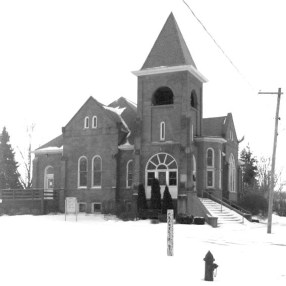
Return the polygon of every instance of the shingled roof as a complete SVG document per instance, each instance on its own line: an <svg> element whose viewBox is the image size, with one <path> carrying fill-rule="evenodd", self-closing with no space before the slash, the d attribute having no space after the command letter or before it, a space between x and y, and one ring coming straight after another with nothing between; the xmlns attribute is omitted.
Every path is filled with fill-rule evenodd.
<svg viewBox="0 0 286 286"><path fill-rule="evenodd" d="M172 12L168 18L160 33L149 54L146 60L141 69L141 70L146 69L157 67L167 66L169 67L173 66L190 65L196 67L188 48L183 37L173 14Z"/></svg>
<svg viewBox="0 0 286 286"><path fill-rule="evenodd" d="M203 119L202 134L204 136L216 136L223 137L224 135L224 125L226 121L226 116L222 116L224 117L219 117L205 118Z"/></svg>

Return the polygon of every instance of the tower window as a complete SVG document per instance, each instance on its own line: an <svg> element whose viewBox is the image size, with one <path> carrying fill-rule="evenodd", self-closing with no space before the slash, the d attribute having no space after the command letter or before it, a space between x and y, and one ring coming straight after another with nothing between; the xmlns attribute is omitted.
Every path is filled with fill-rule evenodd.
<svg viewBox="0 0 286 286"><path fill-rule="evenodd" d="M163 141L165 140L165 122L161 122L160 125L160 140Z"/></svg>
<svg viewBox="0 0 286 286"><path fill-rule="evenodd" d="M195 91L194 89L191 93L191 107L195 108L196 110L197 108L197 104L198 106L197 101L197 96Z"/></svg>
<svg viewBox="0 0 286 286"><path fill-rule="evenodd" d="M152 104L155 105L168 105L173 104L174 96L172 90L168 87L162 87L158 89L157 89L153 96L152 100Z"/></svg>

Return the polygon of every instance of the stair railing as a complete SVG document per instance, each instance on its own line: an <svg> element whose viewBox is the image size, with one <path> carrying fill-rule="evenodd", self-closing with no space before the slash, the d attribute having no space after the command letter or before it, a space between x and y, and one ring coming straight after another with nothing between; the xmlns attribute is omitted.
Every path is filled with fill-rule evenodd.
<svg viewBox="0 0 286 286"><path fill-rule="evenodd" d="M203 191L203 196L205 196L220 204L221 206L221 213L222 211L222 207L223 205L227 207L241 215L243 218L243 222L244 220L244 218L251 221L251 213L241 207L229 200L225 198L222 199L222 200L211 194L207 191Z"/></svg>

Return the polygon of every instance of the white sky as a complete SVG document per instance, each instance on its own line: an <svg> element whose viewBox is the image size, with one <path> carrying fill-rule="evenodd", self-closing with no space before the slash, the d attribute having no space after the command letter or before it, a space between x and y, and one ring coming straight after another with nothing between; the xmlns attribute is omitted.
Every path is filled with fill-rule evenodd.
<svg viewBox="0 0 286 286"><path fill-rule="evenodd" d="M262 1L188 0L187 2L242 73L243 77L232 67L181 0L121 0L97 1L51 0L47 1L31 0L0 1L0 128L6 125L14 148L18 145L23 146L26 140L25 127L32 123L37 123L34 135L34 147L41 145L61 134L61 130L87 99L91 95L101 102L107 104L122 96L136 102L137 83L136 78L131 72L140 69L158 35L171 11L173 12L199 71L208 78L209 82L204 85L204 117L223 116L232 111L238 137L246 136L242 147L248 143L256 155L272 156L276 95L257 95L258 90L269 91L277 91L279 86L286 92L286 78L284 68L286 64L286 43L284 39L286 23L285 11L286 5L283 0ZM277 171L282 169L285 164L286 153L284 149L286 138L285 95L281 99L277 160Z"/></svg>

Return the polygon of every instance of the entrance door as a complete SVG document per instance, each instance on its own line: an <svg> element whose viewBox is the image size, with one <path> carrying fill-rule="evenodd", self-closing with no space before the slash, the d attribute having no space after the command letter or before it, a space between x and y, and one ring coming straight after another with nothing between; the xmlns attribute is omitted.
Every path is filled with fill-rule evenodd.
<svg viewBox="0 0 286 286"><path fill-rule="evenodd" d="M45 174L44 189L44 199L49 200L53 199L54 183L54 178L53 169L52 167L48 167L46 170Z"/></svg>

